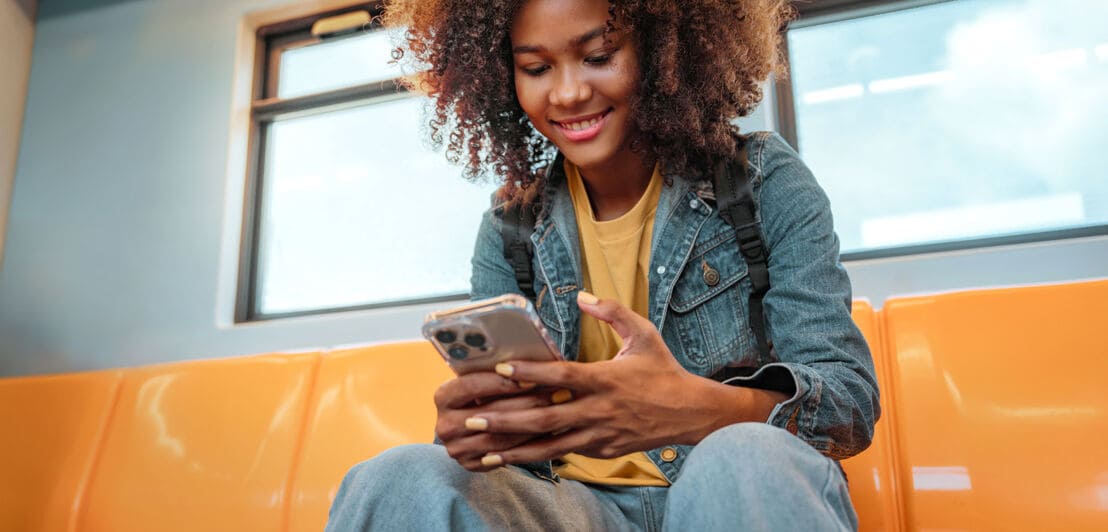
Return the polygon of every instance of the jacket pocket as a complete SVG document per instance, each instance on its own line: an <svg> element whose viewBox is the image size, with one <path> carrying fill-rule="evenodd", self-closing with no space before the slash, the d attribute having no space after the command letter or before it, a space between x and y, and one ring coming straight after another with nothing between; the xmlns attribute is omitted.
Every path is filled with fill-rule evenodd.
<svg viewBox="0 0 1108 532"><path fill-rule="evenodd" d="M702 374L710 374L727 364L737 365L752 364L757 360L745 360L752 353L753 339L747 322L746 303L750 292L747 265L740 255L734 231L726 230L697 244L676 283L669 305L682 346L681 350L690 362L701 370Z"/></svg>

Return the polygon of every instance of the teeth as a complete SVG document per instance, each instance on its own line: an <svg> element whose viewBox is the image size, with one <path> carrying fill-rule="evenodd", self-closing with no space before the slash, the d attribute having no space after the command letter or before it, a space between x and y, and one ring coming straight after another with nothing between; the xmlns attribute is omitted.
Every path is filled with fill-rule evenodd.
<svg viewBox="0 0 1108 532"><path fill-rule="evenodd" d="M580 131L591 127L597 124L600 120L600 118L594 118L590 120L572 123L566 123L562 126L573 131Z"/></svg>

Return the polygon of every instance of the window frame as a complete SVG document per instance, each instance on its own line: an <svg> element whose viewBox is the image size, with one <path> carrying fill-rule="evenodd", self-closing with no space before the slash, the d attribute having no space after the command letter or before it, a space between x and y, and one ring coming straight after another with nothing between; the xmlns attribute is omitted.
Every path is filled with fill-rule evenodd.
<svg viewBox="0 0 1108 532"><path fill-rule="evenodd" d="M1027 232L1015 234L885 247L877 249L842 253L839 258L845 262L947 252L1081 238L1108 235L1108 223L1081 227ZM951 2L956 0L822 0L800 1L792 0L798 16L789 26L781 43L783 57L790 58L788 44L788 30L803 28ZM791 80L792 64L786 64L790 74L783 79L774 79L775 107L773 111L778 133L800 154L793 86Z"/></svg>
<svg viewBox="0 0 1108 532"><path fill-rule="evenodd" d="M269 129L277 120L319 114L338 110L394 101L415 96L394 78L287 98L277 97L282 52L291 48L346 38L361 33L325 38L313 36L310 29L317 20L358 11L368 11L372 22L362 31L381 31L380 15L384 12L381 2L366 2L318 12L313 14L262 26L256 32L253 77L247 150L247 171L239 254L234 316L235 323L257 322L293 317L468 299L468 293L454 293L437 296L344 306L282 312L262 312L258 306L262 220L262 204L266 183L266 151Z"/></svg>

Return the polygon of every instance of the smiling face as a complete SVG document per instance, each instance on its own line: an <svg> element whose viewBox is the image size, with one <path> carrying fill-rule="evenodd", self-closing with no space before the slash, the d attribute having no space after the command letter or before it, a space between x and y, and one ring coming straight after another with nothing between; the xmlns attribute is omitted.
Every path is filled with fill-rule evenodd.
<svg viewBox="0 0 1108 532"><path fill-rule="evenodd" d="M536 129L559 148L564 155L584 172L592 171L610 175L630 165L642 166L641 155L630 151L631 124L630 104L639 83L638 54L634 40L628 32L617 27L606 35L609 19L608 0L527 0L516 15L510 33L515 71L515 90L520 105Z"/></svg>

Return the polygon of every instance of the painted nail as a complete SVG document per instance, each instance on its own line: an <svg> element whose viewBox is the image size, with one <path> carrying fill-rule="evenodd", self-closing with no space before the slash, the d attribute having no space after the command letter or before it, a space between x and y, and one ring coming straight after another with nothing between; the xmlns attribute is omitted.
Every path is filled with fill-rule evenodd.
<svg viewBox="0 0 1108 532"><path fill-rule="evenodd" d="M599 299L594 295L590 293L583 291L579 291L577 295L577 301L584 304L589 305L594 305L598 303Z"/></svg>
<svg viewBox="0 0 1108 532"><path fill-rule="evenodd" d="M480 431L487 430L488 426L488 421L485 419L477 417L470 417L465 420L465 427L470 430L476 430Z"/></svg>
<svg viewBox="0 0 1108 532"><path fill-rule="evenodd" d="M503 464L503 459L500 455L494 454L490 454L482 457L481 461L482 465L487 466L498 466Z"/></svg>
<svg viewBox="0 0 1108 532"><path fill-rule="evenodd" d="M556 391L551 397L552 404L559 404L567 402L572 400L573 396L571 391L566 389Z"/></svg>
<svg viewBox="0 0 1108 532"><path fill-rule="evenodd" d="M509 377L514 374L514 367L509 364L505 363L498 363L495 367L495 372L500 375L505 377Z"/></svg>
<svg viewBox="0 0 1108 532"><path fill-rule="evenodd" d="M533 382L519 382L518 385L521 389L525 390L529 390L537 386L537 383Z"/></svg>

